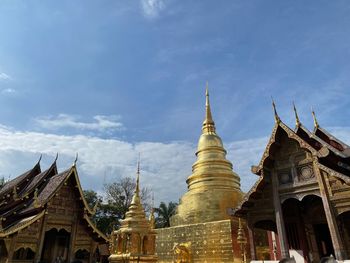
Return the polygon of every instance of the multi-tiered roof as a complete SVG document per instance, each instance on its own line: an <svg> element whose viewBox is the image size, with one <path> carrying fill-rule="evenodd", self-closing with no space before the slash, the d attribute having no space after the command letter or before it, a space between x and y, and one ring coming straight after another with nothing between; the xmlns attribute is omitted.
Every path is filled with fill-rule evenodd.
<svg viewBox="0 0 350 263"><path fill-rule="evenodd" d="M0 238L9 236L23 229L28 227L39 219L43 217L46 212L47 214L50 201L69 180L74 185L76 200L78 200L83 212L81 218L91 230L91 235L97 240L102 241L106 241L107 237L96 228L90 218L95 213L94 209L91 209L85 200L78 176L75 162L70 168L62 172L58 172L56 163L57 157L48 169L41 171L40 160L34 165L34 167L21 175L6 183L0 190Z"/></svg>

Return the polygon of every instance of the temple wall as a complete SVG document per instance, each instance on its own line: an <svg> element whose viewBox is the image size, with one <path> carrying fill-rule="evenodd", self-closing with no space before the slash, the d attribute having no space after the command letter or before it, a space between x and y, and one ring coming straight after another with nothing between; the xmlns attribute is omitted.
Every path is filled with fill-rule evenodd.
<svg viewBox="0 0 350 263"><path fill-rule="evenodd" d="M173 262L176 258L173 251L174 245L182 243L188 243L189 247L191 262L206 262L210 263L221 262L241 262L241 252L239 247L235 240L237 235L238 225L237 221L227 220L218 221L186 225L172 227L161 229L157 229L156 248L156 254L160 263ZM248 255L249 248L246 249Z"/></svg>

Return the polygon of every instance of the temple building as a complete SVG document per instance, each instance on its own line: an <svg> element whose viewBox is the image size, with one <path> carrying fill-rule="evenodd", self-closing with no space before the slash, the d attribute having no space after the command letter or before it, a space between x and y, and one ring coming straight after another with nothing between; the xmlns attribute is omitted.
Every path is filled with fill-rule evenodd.
<svg viewBox="0 0 350 263"><path fill-rule="evenodd" d="M138 164L136 185L134 194L128 211L125 215L125 218L121 221L121 225L119 229L111 233L111 242L110 246L111 254L109 258L109 263L120 263L135 262L139 263L148 262L157 262L157 257L155 254L155 245L156 233L154 229L154 220L153 209L150 216L150 221L146 217L145 212L141 203L139 183L139 177L140 173L139 164Z"/></svg>
<svg viewBox="0 0 350 263"><path fill-rule="evenodd" d="M283 123L277 114L276 108L273 102L275 117L275 125L259 165L252 167L252 172L258 176L256 183L244 197L242 201L235 210L234 215L246 219L248 230L251 259L264 259L257 257L256 251L257 245L255 234L258 229L269 230L267 237L269 241L270 259L277 260L284 258L294 257L297 262L319 262L321 258L332 256L341 261L349 258L350 254L350 147L332 135L326 130L320 126L313 111L314 123L313 133L304 127L300 121L295 107L296 126L294 130Z"/></svg>
<svg viewBox="0 0 350 263"><path fill-rule="evenodd" d="M56 160L47 170L41 172L40 161L30 170L8 182L0 190L0 263L19 262L45 262L49 263L56 262L95 262L101 260L101 254L106 253L108 238L97 229L90 218L94 214L96 207L91 209L84 198L75 163L65 171L58 173L56 164Z"/></svg>
<svg viewBox="0 0 350 263"><path fill-rule="evenodd" d="M229 215L229 208L237 206L241 200L243 195L240 189L240 178L232 169L232 165L226 158L226 151L223 146L222 140L217 134L210 107L208 89L206 89L206 104L205 117L202 128L202 133L199 139L196 155L198 160L192 165L192 173L187 179L188 191L183 195L181 199L175 215L171 219L171 227L162 229L157 229L157 235L156 250L160 262L241 262L243 254L246 256L245 251L241 251L242 246L237 240L239 224L238 220ZM241 237L240 241L245 241Z"/></svg>

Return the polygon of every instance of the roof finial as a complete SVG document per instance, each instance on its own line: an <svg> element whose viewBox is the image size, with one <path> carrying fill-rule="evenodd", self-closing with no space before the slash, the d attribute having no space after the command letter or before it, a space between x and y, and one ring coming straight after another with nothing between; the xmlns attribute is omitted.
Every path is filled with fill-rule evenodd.
<svg viewBox="0 0 350 263"><path fill-rule="evenodd" d="M319 128L319 126L315 113L313 108L311 108L313 118L314 122L314 128L317 129Z"/></svg>
<svg viewBox="0 0 350 263"><path fill-rule="evenodd" d="M56 162L58 158L58 153L57 151L56 156L54 162Z"/></svg>
<svg viewBox="0 0 350 263"><path fill-rule="evenodd" d="M74 161L73 166L75 167L78 160L78 151L76 154L76 157Z"/></svg>
<svg viewBox="0 0 350 263"><path fill-rule="evenodd" d="M202 129L203 133L215 133L215 124L212 117L210 105L209 99L208 82L206 84L206 93L205 91L206 98L206 102L205 106L206 106L205 120L204 120Z"/></svg>
<svg viewBox="0 0 350 263"><path fill-rule="evenodd" d="M295 115L296 122L296 126L298 127L302 124L301 123L299 119L296 107L294 101L293 102L293 107Z"/></svg>
<svg viewBox="0 0 350 263"><path fill-rule="evenodd" d="M279 124L280 123L280 119L277 113L276 106L273 98L271 95L273 109L274 111L275 122Z"/></svg>
<svg viewBox="0 0 350 263"><path fill-rule="evenodd" d="M41 153L38 161L37 164L40 164L42 158L42 154Z"/></svg>

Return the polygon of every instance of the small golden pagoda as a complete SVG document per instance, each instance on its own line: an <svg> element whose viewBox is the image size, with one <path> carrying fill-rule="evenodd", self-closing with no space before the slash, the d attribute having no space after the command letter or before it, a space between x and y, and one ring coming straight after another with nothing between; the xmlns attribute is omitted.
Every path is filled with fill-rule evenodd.
<svg viewBox="0 0 350 263"><path fill-rule="evenodd" d="M202 133L199 139L196 155L197 159L192 168L192 174L187 178L188 190L181 198L176 213L171 219L171 227L162 229L157 229L156 251L160 262L208 262L212 263L219 262L241 262L242 258L242 251L241 246L237 241L238 225L238 219L230 216L231 208L236 206L241 200L243 194L240 189L240 178L232 169L232 164L226 158L226 151L223 146L221 138L217 135L210 108L208 87L206 87L205 117L202 128Z"/></svg>
<svg viewBox="0 0 350 263"><path fill-rule="evenodd" d="M143 207L140 200L139 180L140 170L138 162L136 188L128 211L125 216L125 219L121 221L121 226L119 230L112 232L111 241L111 255L109 258L109 263L126 262L157 262L157 256L155 256L155 239L156 235L153 222L147 221Z"/></svg>

